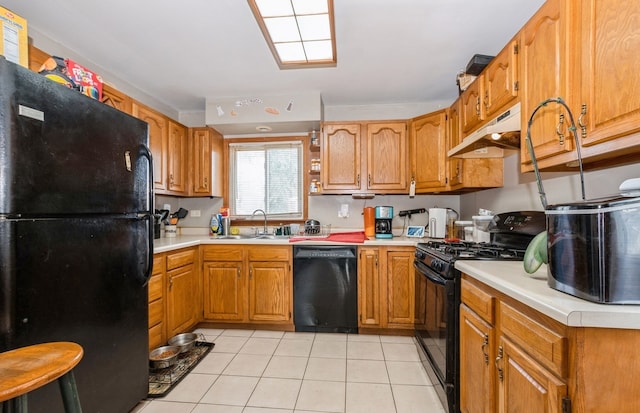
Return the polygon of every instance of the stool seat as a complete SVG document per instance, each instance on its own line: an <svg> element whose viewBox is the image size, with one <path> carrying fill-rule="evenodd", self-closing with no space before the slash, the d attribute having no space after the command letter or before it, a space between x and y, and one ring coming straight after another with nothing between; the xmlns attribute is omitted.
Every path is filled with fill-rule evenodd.
<svg viewBox="0 0 640 413"><path fill-rule="evenodd" d="M83 355L83 349L80 345L70 342L51 342L24 347L0 353L0 403L30 392L47 384L59 378L72 370L80 361Z"/></svg>

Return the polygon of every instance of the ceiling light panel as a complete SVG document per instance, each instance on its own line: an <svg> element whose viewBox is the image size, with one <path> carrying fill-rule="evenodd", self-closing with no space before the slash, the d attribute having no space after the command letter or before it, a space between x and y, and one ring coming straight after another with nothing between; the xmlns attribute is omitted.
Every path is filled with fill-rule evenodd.
<svg viewBox="0 0 640 413"><path fill-rule="evenodd" d="M336 61L333 16L333 0L247 0L269 46L280 68L293 68L331 66L336 66Z"/></svg>

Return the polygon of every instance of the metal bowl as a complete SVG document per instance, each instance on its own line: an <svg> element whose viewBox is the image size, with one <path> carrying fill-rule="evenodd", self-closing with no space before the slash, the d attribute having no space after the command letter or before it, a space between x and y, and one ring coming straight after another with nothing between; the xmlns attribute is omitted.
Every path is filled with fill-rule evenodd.
<svg viewBox="0 0 640 413"><path fill-rule="evenodd" d="M171 346L176 346L180 348L180 352L183 353L193 348L197 339L198 335L194 333L183 333L175 336L168 340L168 344Z"/></svg>
<svg viewBox="0 0 640 413"><path fill-rule="evenodd" d="M169 367L175 364L180 353L180 347L178 346L169 345L156 348L149 353L149 360L151 368L160 369Z"/></svg>

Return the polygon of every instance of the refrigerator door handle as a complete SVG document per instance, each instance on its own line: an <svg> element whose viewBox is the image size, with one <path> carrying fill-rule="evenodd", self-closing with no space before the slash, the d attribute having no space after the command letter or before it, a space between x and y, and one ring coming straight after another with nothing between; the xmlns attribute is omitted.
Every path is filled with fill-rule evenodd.
<svg viewBox="0 0 640 413"><path fill-rule="evenodd" d="M146 158L148 161L148 178L147 186L149 193L147 203L148 211L146 211L146 219L149 221L148 226L148 256L147 269L145 273L145 280L144 284L146 285L150 279L153 268L153 260L154 224L153 220L154 206L154 198L153 187L154 183L153 172L153 162L152 155L149 149L146 145L140 145L139 150L139 155Z"/></svg>

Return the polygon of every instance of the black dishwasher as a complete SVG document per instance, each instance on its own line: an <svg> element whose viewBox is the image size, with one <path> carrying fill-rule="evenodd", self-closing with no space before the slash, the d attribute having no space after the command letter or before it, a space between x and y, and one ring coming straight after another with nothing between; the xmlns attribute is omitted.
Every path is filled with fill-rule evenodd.
<svg viewBox="0 0 640 413"><path fill-rule="evenodd" d="M353 246L325 246L307 245L293 247L294 322L296 331L358 333L357 307L357 248Z"/></svg>

